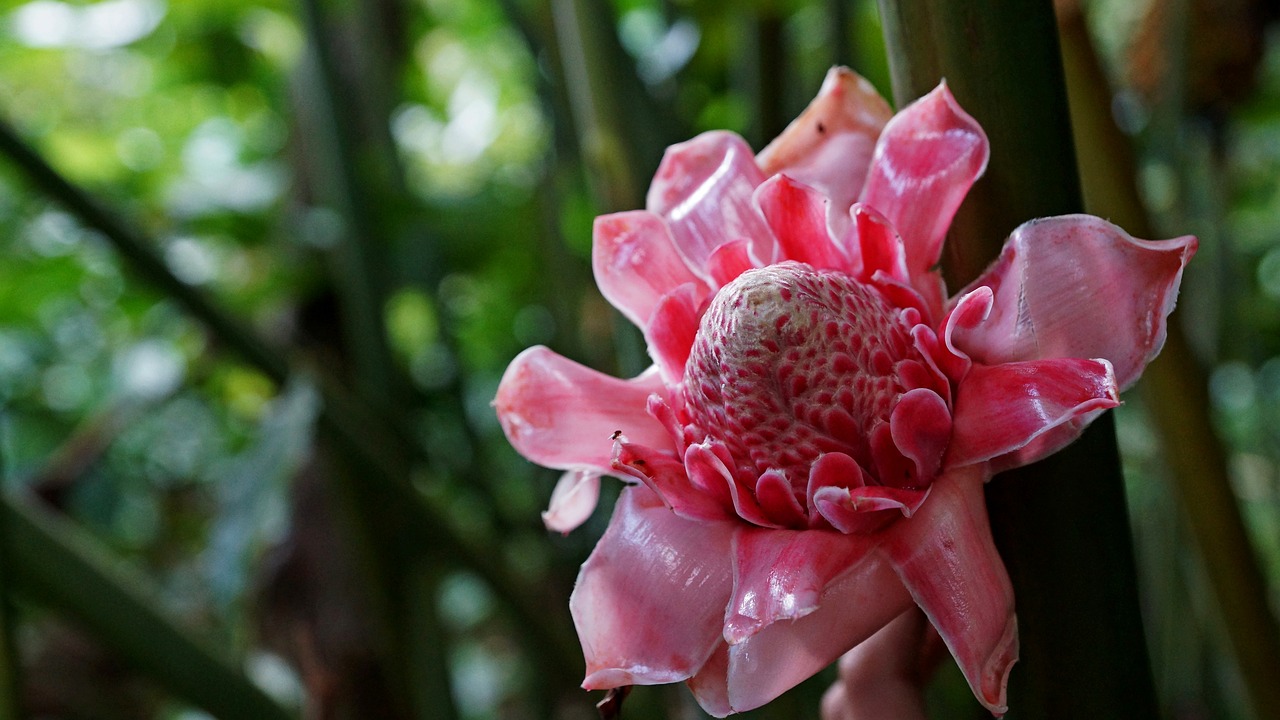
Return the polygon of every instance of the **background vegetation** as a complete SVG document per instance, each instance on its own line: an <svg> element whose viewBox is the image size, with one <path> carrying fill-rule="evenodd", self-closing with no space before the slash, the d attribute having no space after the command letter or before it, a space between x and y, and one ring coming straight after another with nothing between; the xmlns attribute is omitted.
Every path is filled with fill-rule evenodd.
<svg viewBox="0 0 1280 720"><path fill-rule="evenodd" d="M869 0L714 2L667 0L98 0L33 0L0 10L0 445L5 499L0 518L0 717L592 718L566 604L574 575L609 517L605 507L570 537L547 534L538 518L557 475L521 460L505 442L489 404L505 364L523 347L540 342L611 374L632 375L645 364L640 338L600 297L589 276L590 222L599 213L637 207L665 146L710 128L732 128L759 148L805 105L832 63L849 64L891 94L877 4ZM1118 411L1148 642L1162 710L1168 718L1265 718L1264 686L1280 560L1280 52L1272 3L1246 0L1091 0L1059 5L1085 193L1092 209L1150 237L1199 234L1202 252L1190 270L1168 370ZM627 702L633 717L701 718L683 687L638 689ZM982 717L952 668L931 690L938 717ZM823 675L753 716L815 717ZM1212 488L1235 492L1214 506Z"/></svg>

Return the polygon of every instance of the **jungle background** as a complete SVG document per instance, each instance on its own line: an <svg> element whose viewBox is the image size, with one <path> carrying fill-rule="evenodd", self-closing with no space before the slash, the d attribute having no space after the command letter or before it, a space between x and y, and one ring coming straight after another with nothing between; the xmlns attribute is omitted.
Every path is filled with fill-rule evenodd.
<svg viewBox="0 0 1280 720"><path fill-rule="evenodd" d="M713 127L739 131L758 150L807 104L831 64L848 64L891 95L878 6L871 0L549 0L34 0L0 7L0 521L0 718L594 718L597 696L577 689L583 666L566 607L576 570L603 530L617 482L586 526L565 537L546 532L539 519L558 473L529 465L507 445L489 404L507 361L539 342L613 375L632 376L645 365L642 339L600 297L589 275L592 217L638 206L664 147ZM1145 237L1200 236L1168 349L1173 379L1132 390L1118 414L1148 647L1163 715L1174 719L1266 717L1266 660L1275 648L1275 588L1280 580L1280 40L1277 4L1258 0L1087 0L1057 3L1083 179L1090 209ZM704 718L682 686L637 689L627 701L628 717ZM954 668L945 668L929 691L936 717L984 717ZM749 718L814 718L829 670Z"/></svg>

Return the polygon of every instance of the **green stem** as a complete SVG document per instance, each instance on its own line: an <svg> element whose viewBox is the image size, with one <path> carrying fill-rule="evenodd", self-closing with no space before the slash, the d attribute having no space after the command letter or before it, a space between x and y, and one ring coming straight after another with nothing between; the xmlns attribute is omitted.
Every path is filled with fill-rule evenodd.
<svg viewBox="0 0 1280 720"><path fill-rule="evenodd" d="M345 340L343 348L352 360L354 383L363 400L397 418L407 393L398 391L399 368L393 360L385 332L384 309L386 305L390 215L395 199L403 194L393 147L375 129L387 127L382 88L385 84L382 58L358 39L350 12L330 12L331 3L320 0L302 0L312 71L308 87L315 102L304 105L304 113L320 130L316 148L320 163L313 177L346 221L346 231L334 257L333 272L339 294ZM408 545L367 491L358 468L342 466L330 476L350 510L347 517L358 539L355 546L366 550L361 567L368 575L365 589L381 612L375 613L373 625L380 631L383 668L391 697L408 717L449 719L458 717L449 684L446 637L433 609L437 589L438 559L424 548ZM408 480L408 473L394 472L397 484Z"/></svg>
<svg viewBox="0 0 1280 720"><path fill-rule="evenodd" d="M0 521L5 529L6 577L25 596L60 612L79 623L138 669L183 699L224 720L287 720L290 716L208 645L187 634L147 599L160 595L146 580L103 554L95 542L76 526L19 497L6 497L0 505Z"/></svg>
<svg viewBox="0 0 1280 720"><path fill-rule="evenodd" d="M748 96L752 98L752 122L750 139L755 147L762 147L781 133L790 119L785 110L786 67L787 59L784 46L784 20L773 0L766 0L755 4L752 12L745 14L741 21L744 25L745 73Z"/></svg>
<svg viewBox="0 0 1280 720"><path fill-rule="evenodd" d="M993 532L1016 591L1022 651L1010 679L1010 718L1159 717L1138 605L1135 564L1112 418L1107 413L1076 444L1042 462L996 477L987 489ZM978 0L962 3L933 0L880 0L895 94L900 105L930 90L944 75L960 103L984 126L993 147L986 177L976 185L954 223L944 268L954 288L974 278L998 252L1003 238L1019 224L1031 218L1077 212L1082 208L1052 2L1048 0Z"/></svg>
<svg viewBox="0 0 1280 720"><path fill-rule="evenodd" d="M587 178L602 212L614 212L644 207L647 184L670 137L670 114L657 113L652 99L640 82L635 65L622 47L615 31L617 25L612 5L606 0L551 0L550 10L554 36L554 55L560 58L560 72L576 132L578 151L587 170ZM640 337L631 324L615 312L612 316L614 325L614 345L621 374L636 375L648 364L640 350Z"/></svg>
<svg viewBox="0 0 1280 720"><path fill-rule="evenodd" d="M308 118L318 126L319 141L314 144L321 171L312 174L346 222L345 232L335 254L334 273L341 299L342 324L347 340L343 345L353 360L355 385L362 395L384 409L394 408L393 400L404 394L395 392L394 382L399 373L391 355L385 331L384 310L387 297L385 270L391 266L387 258L388 242L385 231L387 200L396 184L387 177L389 163L373 142L363 141L357 109L365 101L365 93L360 93L361 101L352 102L354 90L339 69L336 50L346 47L349 56L355 43L331 31L332 22L322 0L302 0L303 14L309 40L310 65L313 70L307 86L316 102ZM373 64L362 58L348 58L347 66ZM365 78L362 82L378 88L378 78Z"/></svg>
<svg viewBox="0 0 1280 720"><path fill-rule="evenodd" d="M635 148L629 145L619 119L620 99L619 89L610 79L607 61L614 25L608 16L601 18L600 8L590 0L553 0L551 8L562 61L562 69L583 156L590 171L590 178L602 208L610 212L642 206L645 180L636 169Z"/></svg>
<svg viewBox="0 0 1280 720"><path fill-rule="evenodd" d="M843 0L824 0L824 11L830 25L830 52L833 65L853 65L853 45L850 39L851 24L850 19L854 3L850 3Z"/></svg>
<svg viewBox="0 0 1280 720"><path fill-rule="evenodd" d="M634 64L621 45L615 31L617 24L611 4L604 0L552 0L550 6L561 70L582 156L589 170L589 178L603 211L612 212L643 207L646 188L663 150L673 135L678 135L671 126L675 114L658 112L652 97L641 84Z"/></svg>
<svg viewBox="0 0 1280 720"><path fill-rule="evenodd" d="M1208 376L1194 358L1179 322L1170 322L1168 339L1161 355L1146 371L1141 384L1152 420L1161 437L1170 470L1197 545L1250 701L1258 718L1280 717L1280 629L1269 606L1267 582L1232 490L1226 452L1209 420ZM1081 168L1088 210L1119 224L1140 238L1155 235L1137 186L1137 167L1130 141L1111 120L1108 82L1092 43L1082 11L1060 14L1064 57Z"/></svg>

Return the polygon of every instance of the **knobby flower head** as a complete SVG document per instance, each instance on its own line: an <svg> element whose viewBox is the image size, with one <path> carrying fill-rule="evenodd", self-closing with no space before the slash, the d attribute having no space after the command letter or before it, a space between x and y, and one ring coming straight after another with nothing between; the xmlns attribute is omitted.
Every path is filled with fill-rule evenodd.
<svg viewBox="0 0 1280 720"><path fill-rule="evenodd" d="M686 681L705 710L719 716L760 706L819 670L915 604L924 610L957 661L977 698L996 715L1004 712L1006 677L1018 654L1011 584L991 539L981 486L996 471L1029 463L1067 445L1131 383L1161 347L1184 265L1197 247L1192 236L1161 242L1138 241L1102 219L1079 215L1034 220L1014 230L997 262L968 287L949 297L935 266L953 214L988 162L988 141L943 85L896 115L864 79L834 68L811 106L757 157L736 134L712 131L669 149L647 195L647 209L600 217L594 227L593 268L602 294L643 331L655 366L637 378L616 380L536 346L519 355L506 372L494 404L514 448L534 462L566 471L543 518L549 528L567 533L594 510L602 474L628 479L606 532L581 571L569 605L587 658L586 689Z"/></svg>

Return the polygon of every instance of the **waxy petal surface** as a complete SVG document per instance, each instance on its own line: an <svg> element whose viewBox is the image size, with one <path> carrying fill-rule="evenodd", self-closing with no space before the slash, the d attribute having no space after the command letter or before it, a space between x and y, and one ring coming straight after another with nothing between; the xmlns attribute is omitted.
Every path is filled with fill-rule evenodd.
<svg viewBox="0 0 1280 720"><path fill-rule="evenodd" d="M725 606L732 589L732 538L737 523L691 521L672 514L652 492L640 485L622 491L607 531L581 569L569 606L586 658L585 689L668 683L685 680L699 670L720 643Z"/></svg>
<svg viewBox="0 0 1280 720"><path fill-rule="evenodd" d="M704 294L710 291L694 275L678 252L664 221L655 214L645 211L628 211L597 217L593 229L592 263L595 279L603 296L636 325L643 329L663 296L677 287L689 283L699 284Z"/></svg>
<svg viewBox="0 0 1280 720"><path fill-rule="evenodd" d="M878 556L878 550L847 570L824 588L814 612L795 620L775 623L737 644L718 649L706 666L688 683L705 711L722 718L728 711L740 712L760 707L832 663L845 651L869 637L891 620L912 606L911 597L888 563Z"/></svg>
<svg viewBox="0 0 1280 720"><path fill-rule="evenodd" d="M896 230L885 217L873 208L859 203L851 208L854 235L861 263L858 274L860 278L867 280L877 273L883 273L883 277L902 283L908 283L910 278L906 265L905 247Z"/></svg>
<svg viewBox="0 0 1280 720"><path fill-rule="evenodd" d="M894 443L916 466L916 478L931 479L940 467L952 433L952 416L944 400L933 389L917 388L909 391L900 398L891 416L891 432Z"/></svg>
<svg viewBox="0 0 1280 720"><path fill-rule="evenodd" d="M876 485L857 488L823 487L813 493L814 507L830 525L843 533L856 534L869 534L885 528L900 517L910 517L925 501L930 491L888 487Z"/></svg>
<svg viewBox="0 0 1280 720"><path fill-rule="evenodd" d="M995 366L974 365L959 388L953 417L954 431L946 461L948 466L957 467L987 460L1020 450L1039 437L1082 416L1091 417L1099 411L1118 406L1117 386L1109 364L1104 360L1056 359L1002 364Z"/></svg>
<svg viewBox="0 0 1280 720"><path fill-rule="evenodd" d="M818 191L782 174L769 179L757 189L755 199L777 239L784 258L806 263L819 269L849 270L850 261L832 240L826 222L828 200Z"/></svg>
<svg viewBox="0 0 1280 720"><path fill-rule="evenodd" d="M734 590L724 622L724 639L731 644L737 644L779 620L793 620L812 613L818 607L820 595L830 582L867 557L876 544L869 539L828 530L778 530L743 528L735 537L735 571Z"/></svg>
<svg viewBox="0 0 1280 720"><path fill-rule="evenodd" d="M980 125L957 104L947 87L943 84L896 115L886 126L877 144L869 175L860 200L884 215L904 239L908 268L913 278L927 274L939 259L944 236L957 209L973 183L985 169L989 153L988 141Z"/></svg>
<svg viewBox="0 0 1280 720"><path fill-rule="evenodd" d="M770 470L762 474L757 482L755 490L756 499L764 515L781 527L795 527L805 525L807 514L795 494L794 488L784 474L775 470Z"/></svg>
<svg viewBox="0 0 1280 720"><path fill-rule="evenodd" d="M969 287L989 286L994 292L994 305L988 319L972 328L957 329L952 340L975 360L988 364L1057 357L1105 358L1112 363L1120 389L1128 388L1163 345L1166 334L1166 318L1173 308L1183 269L1197 248L1197 239L1189 236L1166 241L1137 240L1112 224L1093 216L1071 215L1031 221L1014 230L997 262Z"/></svg>
<svg viewBox="0 0 1280 720"><path fill-rule="evenodd" d="M664 452L660 452L644 446L619 441L616 446L613 467L618 473L632 476L640 480L653 491L672 512L687 519L715 521L731 519L735 517L714 493L705 491L691 483L685 464Z"/></svg>
<svg viewBox="0 0 1280 720"><path fill-rule="evenodd" d="M701 277L706 277L707 262L713 251L725 242L744 238L749 240L755 257L765 263L773 261L774 243L771 233L752 201L754 190L766 179L755 163L751 149L742 138L730 132L712 131L668 148L647 194L646 208L663 217L667 223L678 250L689 266Z"/></svg>
<svg viewBox="0 0 1280 720"><path fill-rule="evenodd" d="M935 483L929 500L910 521L896 523L886 537L883 547L918 605L923 609L948 646L980 702L998 716L1007 710L1005 690L1008 674L1017 657L1017 633L1012 586L991 537L983 493L985 474L979 467L950 472Z"/></svg>
<svg viewBox="0 0 1280 720"><path fill-rule="evenodd" d="M671 448L672 441L663 427L645 411L650 394L666 392L658 372L651 370L631 380L619 380L571 361L541 345L526 350L514 359L502 378L494 403L500 421L509 441L526 458L543 466L566 470L593 469L610 474L614 432L620 431L632 441L660 449Z"/></svg>
<svg viewBox="0 0 1280 720"><path fill-rule="evenodd" d="M581 525L594 510L598 502L601 476L598 471L590 469L568 470L556 484L549 502L548 510L542 513L543 521L548 530L566 534Z"/></svg>
<svg viewBox="0 0 1280 720"><path fill-rule="evenodd" d="M661 298L647 324L644 335L650 352L666 381L673 384L683 379L685 366L696 335L700 318L706 304L706 288L700 283L690 282L676 288Z"/></svg>
<svg viewBox="0 0 1280 720"><path fill-rule="evenodd" d="M707 274L712 284L718 288L728 284L745 272L757 266L750 255L750 241L745 239L739 239L724 243L714 250L708 260L707 267Z"/></svg>
<svg viewBox="0 0 1280 720"><path fill-rule="evenodd" d="M833 68L828 73L818 94L805 111L759 154L757 161L766 175L785 174L816 189L830 200L826 218L833 237L842 237L849 224L848 209L861 193L878 135L892 116L891 109L870 83L846 68Z"/></svg>
<svg viewBox="0 0 1280 720"><path fill-rule="evenodd" d="M988 138L943 85L897 114L858 75L837 67L807 110L756 158L740 136L714 131L668 149L647 196L647 210L603 216L596 223L592 266L603 295L642 330L656 365L635 380L615 380L537 347L513 360L494 400L504 429L516 449L535 462L565 470L543 519L552 530L568 531L591 515L603 473L639 479L622 491L604 537L582 568L570 605L584 651L587 689L686 681L703 709L717 717L761 706L812 675L918 604L943 639L981 703L998 716L1006 709L1005 684L1018 652L1012 589L991 537L982 488L993 472L1032 462L1066 445L1118 398L1160 348L1184 266L1196 249L1194 238L1148 243L1094 217L1068 216L1031 222L1015 230L1002 255L979 280L951 299L936 266L951 218L988 161ZM873 664L884 647L867 643L862 660Z"/></svg>

